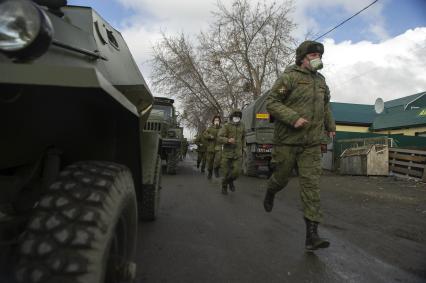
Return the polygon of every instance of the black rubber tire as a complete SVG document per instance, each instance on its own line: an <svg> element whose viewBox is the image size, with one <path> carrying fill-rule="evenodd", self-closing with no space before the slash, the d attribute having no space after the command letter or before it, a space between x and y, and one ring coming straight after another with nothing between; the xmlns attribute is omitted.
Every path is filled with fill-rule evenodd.
<svg viewBox="0 0 426 283"><path fill-rule="evenodd" d="M172 149L169 153L168 151L167 158L166 173L171 175L175 175L178 161L177 153L175 149Z"/></svg>
<svg viewBox="0 0 426 283"><path fill-rule="evenodd" d="M154 184L144 185L142 191L142 202L138 205L139 213L139 219L146 221L152 221L156 219L158 212L159 203L160 199L161 183L161 160L160 155L158 155L156 163L155 175L154 180Z"/></svg>
<svg viewBox="0 0 426 283"><path fill-rule="evenodd" d="M135 268L131 261L136 246L137 228L137 208L135 191L132 177L130 171L124 166L109 162L89 161L76 163L65 168L57 179L49 188L46 194L42 196L36 207L23 235L17 251L18 260L15 271L15 279L19 282L31 283L40 282L58 283L79 282L83 283L126 282L122 276L124 270L116 271L117 267L127 265Z"/></svg>
<svg viewBox="0 0 426 283"><path fill-rule="evenodd" d="M249 152L248 153L244 152L243 157L243 174L247 176L253 176L253 177L257 176L257 167L255 163L255 158L253 153Z"/></svg>

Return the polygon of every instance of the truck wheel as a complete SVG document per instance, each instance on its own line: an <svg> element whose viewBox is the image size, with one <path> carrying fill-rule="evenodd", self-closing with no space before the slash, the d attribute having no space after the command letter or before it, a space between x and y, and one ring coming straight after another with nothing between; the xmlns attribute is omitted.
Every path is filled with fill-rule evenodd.
<svg viewBox="0 0 426 283"><path fill-rule="evenodd" d="M109 162L90 161L76 163L65 168L56 180L38 202L23 234L17 252L18 258L15 271L15 277L18 282L58 282L62 283L75 282L128 282L133 280L135 276L136 266L131 260L136 245L137 219L137 209L136 198L133 181L130 171L124 166Z"/></svg>
<svg viewBox="0 0 426 283"><path fill-rule="evenodd" d="M142 201L141 206L139 209L139 215L141 220L148 221L152 221L156 219L158 211L160 197L161 183L161 159L159 154L157 157L155 173L154 182L153 184L144 185L142 191Z"/></svg>
<svg viewBox="0 0 426 283"><path fill-rule="evenodd" d="M177 162L178 162L177 158L177 154L175 149L172 149L167 155L167 171L166 169L167 174L175 175L176 173Z"/></svg>
<svg viewBox="0 0 426 283"><path fill-rule="evenodd" d="M250 152L248 153L244 152L243 157L243 174L247 176L257 176L257 165L256 167L255 161L254 154Z"/></svg>

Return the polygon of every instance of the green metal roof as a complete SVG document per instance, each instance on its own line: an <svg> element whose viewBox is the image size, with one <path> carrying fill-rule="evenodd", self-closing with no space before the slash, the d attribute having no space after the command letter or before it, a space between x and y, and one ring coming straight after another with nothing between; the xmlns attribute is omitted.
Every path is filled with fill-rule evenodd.
<svg viewBox="0 0 426 283"><path fill-rule="evenodd" d="M377 115L374 110L374 105L357 104L334 102L330 102L331 108L336 123L358 125L366 125L368 126L373 123L374 120Z"/></svg>
<svg viewBox="0 0 426 283"><path fill-rule="evenodd" d="M403 108L409 103L417 99L423 95L426 94L426 92L422 92L420 93L419 93L396 99L388 101L384 103L386 109L387 108L391 108L399 106L403 106L401 107Z"/></svg>
<svg viewBox="0 0 426 283"><path fill-rule="evenodd" d="M426 107L421 109L410 110L402 111L385 113L378 115L373 124L372 127L375 130L390 129L403 128L426 125Z"/></svg>
<svg viewBox="0 0 426 283"><path fill-rule="evenodd" d="M408 103L405 107L406 110L410 110L420 108L425 108L426 106L426 92L422 93L423 94L412 101Z"/></svg>

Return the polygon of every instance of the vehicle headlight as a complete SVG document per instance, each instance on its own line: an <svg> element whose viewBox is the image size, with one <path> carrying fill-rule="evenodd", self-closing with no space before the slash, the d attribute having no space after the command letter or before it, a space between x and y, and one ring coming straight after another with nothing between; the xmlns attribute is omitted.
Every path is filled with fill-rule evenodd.
<svg viewBox="0 0 426 283"><path fill-rule="evenodd" d="M0 0L0 50L10 57L14 57L22 59L34 58L39 56L45 52L50 45L52 40L53 28L49 18L41 8L29 0Z"/></svg>

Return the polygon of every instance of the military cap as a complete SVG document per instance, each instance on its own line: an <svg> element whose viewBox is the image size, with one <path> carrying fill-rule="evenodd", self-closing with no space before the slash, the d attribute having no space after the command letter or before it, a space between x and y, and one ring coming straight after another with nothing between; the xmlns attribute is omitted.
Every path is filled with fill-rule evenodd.
<svg viewBox="0 0 426 283"><path fill-rule="evenodd" d="M319 53L322 55L324 52L324 48L323 44L320 43L315 41L311 41L307 40L309 41L305 41L298 46L296 50L296 64L300 66L304 57L308 54L311 53Z"/></svg>

